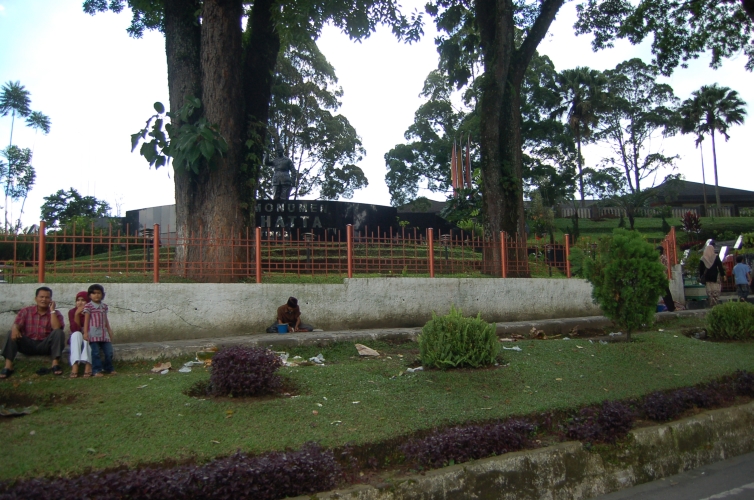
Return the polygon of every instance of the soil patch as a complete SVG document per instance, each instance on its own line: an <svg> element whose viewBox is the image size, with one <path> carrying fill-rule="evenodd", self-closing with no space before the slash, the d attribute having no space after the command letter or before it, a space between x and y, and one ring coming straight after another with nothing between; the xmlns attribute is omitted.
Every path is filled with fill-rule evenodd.
<svg viewBox="0 0 754 500"><path fill-rule="evenodd" d="M17 409L32 406L38 406L51 407L59 405L69 404L73 402L77 399L77 394L66 393L62 394L56 394L52 393L44 394L33 394L19 393L11 391L7 392L0 391L0 405L4 405L6 409L14 408Z"/></svg>

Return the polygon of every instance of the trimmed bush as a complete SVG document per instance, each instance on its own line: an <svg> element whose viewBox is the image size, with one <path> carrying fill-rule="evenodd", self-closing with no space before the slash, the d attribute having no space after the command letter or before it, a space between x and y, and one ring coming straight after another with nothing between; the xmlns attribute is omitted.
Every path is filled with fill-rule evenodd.
<svg viewBox="0 0 754 500"><path fill-rule="evenodd" d="M731 301L714 307L706 316L707 332L711 338L720 339L740 340L747 339L754 337L754 305L747 302L733 302Z"/></svg>
<svg viewBox="0 0 754 500"><path fill-rule="evenodd" d="M212 371L210 379L210 390L214 395L239 397L252 396L273 392L280 387L282 381L275 371L282 366L282 362L276 354L268 349L256 347L242 347L238 346L221 350L214 357L212 361Z"/></svg>
<svg viewBox="0 0 754 500"><path fill-rule="evenodd" d="M620 229L614 229L612 237L603 238L600 242L600 249L595 260L585 259L585 276L593 285L592 296L595 303L599 304L602 311L606 316L627 332L627 340L630 340L630 334L644 325L651 326L654 320L658 298L663 294L668 282L665 267L660 263L658 251L637 232Z"/></svg>
<svg viewBox="0 0 754 500"><path fill-rule="evenodd" d="M39 479L22 480L15 483L0 483L0 500L36 499L40 500L109 499L160 499L164 500L193 498L225 500L273 500L326 491L335 487L342 472L331 451L321 449L317 444L307 443L301 450L290 452L275 452L253 457L239 453L198 466L194 465L162 469L119 470L112 472L95 472L71 478Z"/></svg>
<svg viewBox="0 0 754 500"><path fill-rule="evenodd" d="M534 425L524 421L512 419L504 422L486 425L471 425L454 427L420 439L413 439L401 446L401 450L409 461L425 466L438 467L520 450L530 445L529 437L535 429Z"/></svg>
<svg viewBox="0 0 754 500"><path fill-rule="evenodd" d="M461 311L452 307L450 313L444 316L437 316L434 312L432 319L423 328L419 338L420 358L423 366L443 369L465 367L477 368L494 364L500 351L500 346L495 331L495 325L482 321L480 314L475 318L463 316Z"/></svg>

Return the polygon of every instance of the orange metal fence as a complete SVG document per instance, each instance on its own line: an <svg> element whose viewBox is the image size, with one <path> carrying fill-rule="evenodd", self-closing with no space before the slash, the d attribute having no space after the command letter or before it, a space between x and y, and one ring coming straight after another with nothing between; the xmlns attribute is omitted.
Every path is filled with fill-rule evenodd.
<svg viewBox="0 0 754 500"><path fill-rule="evenodd" d="M181 278L206 281L251 280L261 282L266 274L301 276L306 275L418 275L433 276L483 275L512 277L529 276L527 239L501 233L493 239L484 239L469 233L439 234L431 228L425 232L375 228L354 231L351 225L345 233L333 232L322 238L310 233L264 231L260 228L247 229L232 236L216 238L200 234L180 235L170 228L162 231L158 224L135 235L112 228L100 229L93 225L48 231L42 222L36 234L0 235L0 269L6 282L18 277L35 277L41 283L51 276L73 281L79 276L85 280L89 275L104 274L111 277L139 275L144 282Z"/></svg>

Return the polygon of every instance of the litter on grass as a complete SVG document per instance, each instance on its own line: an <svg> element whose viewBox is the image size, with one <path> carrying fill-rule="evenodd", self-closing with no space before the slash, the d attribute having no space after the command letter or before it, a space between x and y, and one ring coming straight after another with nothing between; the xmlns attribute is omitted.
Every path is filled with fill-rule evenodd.
<svg viewBox="0 0 754 500"><path fill-rule="evenodd" d="M411 373L413 373L419 371L423 371L423 366L419 366L421 367L413 368L407 368L406 372Z"/></svg>
<svg viewBox="0 0 754 500"><path fill-rule="evenodd" d="M355 346L360 356L378 356L381 354L375 350L361 344L355 344Z"/></svg>
<svg viewBox="0 0 754 500"><path fill-rule="evenodd" d="M159 363L154 366L151 370L151 372L156 373L162 373L163 371L167 371L171 369L172 367L171 362L166 362L162 363Z"/></svg>
<svg viewBox="0 0 754 500"><path fill-rule="evenodd" d="M308 359L310 360L308 361L318 364L323 364L325 360L322 354L321 353L316 356Z"/></svg>
<svg viewBox="0 0 754 500"><path fill-rule="evenodd" d="M610 338L611 337L621 336L624 334L621 332L611 332L613 333L609 333Z"/></svg>
<svg viewBox="0 0 754 500"><path fill-rule="evenodd" d="M523 350L518 346L514 346L514 347L507 348L509 347L504 347L501 349L507 350L511 350L520 352Z"/></svg>
<svg viewBox="0 0 754 500"><path fill-rule="evenodd" d="M189 373L192 371L190 366L185 366L177 370L181 373Z"/></svg>
<svg viewBox="0 0 754 500"><path fill-rule="evenodd" d="M165 369L159 373L162 375L164 375L169 373L170 369L168 368L169 369Z"/></svg>

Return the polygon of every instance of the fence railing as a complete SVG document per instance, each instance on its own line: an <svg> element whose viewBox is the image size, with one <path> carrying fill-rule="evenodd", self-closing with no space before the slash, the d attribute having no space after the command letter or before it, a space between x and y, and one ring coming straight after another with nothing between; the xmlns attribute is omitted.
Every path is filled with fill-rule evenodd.
<svg viewBox="0 0 754 500"><path fill-rule="evenodd" d="M229 236L212 237L202 234L181 235L174 230L161 231L158 224L134 236L120 231L73 227L49 232L41 222L37 234L0 235L0 269L6 282L21 277L34 277L41 283L51 276L73 281L80 275L83 281L93 274L104 274L108 277L140 276L140 280L157 282L170 279L208 281L244 280L262 282L265 275L291 276L316 275L351 277L355 275L470 276L482 275L504 277L529 276L529 254L537 250L528 246L526 238L501 233L488 240L459 230L444 235L430 228L426 231L367 228L357 232L349 225L346 232L334 231L322 236L298 231L247 229ZM564 245L545 245L547 262L570 276L568 235Z"/></svg>
<svg viewBox="0 0 754 500"><path fill-rule="evenodd" d="M44 282L50 276L63 277L73 282L79 275L83 281L97 272L112 277L139 275L143 281L159 282L168 278L207 281L244 280L262 282L265 275L297 276L334 275L344 277L359 275L402 276L478 276L518 277L530 275L529 255L539 256L549 266L570 277L570 236L566 235L562 244L536 244L516 235L501 233L489 240L459 230L444 235L436 231L366 229L357 232L349 225L346 232L331 232L322 237L309 233L248 229L227 237L209 237L203 234L182 236L170 230L161 234L159 224L137 236L117 231L74 227L48 233L42 222L36 234L0 235L0 272L4 281L12 281L18 277L36 277L38 282ZM678 263L675 227L661 241L667 260L668 277L672 279L672 266Z"/></svg>

